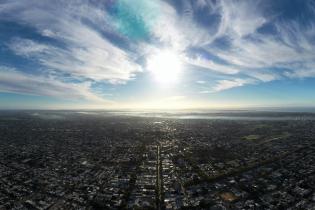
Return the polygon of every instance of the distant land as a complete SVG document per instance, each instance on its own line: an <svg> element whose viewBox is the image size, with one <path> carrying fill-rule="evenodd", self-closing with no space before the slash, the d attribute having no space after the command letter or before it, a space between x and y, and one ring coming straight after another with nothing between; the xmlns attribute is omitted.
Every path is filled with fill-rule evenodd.
<svg viewBox="0 0 315 210"><path fill-rule="evenodd" d="M35 118L48 119L61 119L73 116L90 115L101 117L123 116L138 117L160 118L183 119L201 119L244 120L315 120L315 108L285 108L280 111L280 108L268 108L262 109L263 108L255 110L251 109L237 110L171 110L146 110L142 111L136 110L0 110L0 116L15 116L13 117L22 116L31 116Z"/></svg>

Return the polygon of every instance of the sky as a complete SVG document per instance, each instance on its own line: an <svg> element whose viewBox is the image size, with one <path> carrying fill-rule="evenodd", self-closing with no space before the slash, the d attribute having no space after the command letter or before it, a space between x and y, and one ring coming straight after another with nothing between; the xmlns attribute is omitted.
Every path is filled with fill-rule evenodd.
<svg viewBox="0 0 315 210"><path fill-rule="evenodd" d="M0 109L173 109L218 108L274 107L315 107L315 0L120 0L0 0Z"/></svg>

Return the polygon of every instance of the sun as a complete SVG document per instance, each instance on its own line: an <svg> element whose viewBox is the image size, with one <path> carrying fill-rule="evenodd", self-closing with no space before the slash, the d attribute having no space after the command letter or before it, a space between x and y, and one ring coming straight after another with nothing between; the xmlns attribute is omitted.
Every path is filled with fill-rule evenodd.
<svg viewBox="0 0 315 210"><path fill-rule="evenodd" d="M182 70L182 65L181 60L179 54L174 51L170 50L159 50L159 51L152 55L148 57L147 62L147 70L149 70L153 75L155 79L155 80L164 85L167 85L175 83L179 79L180 73Z"/></svg>

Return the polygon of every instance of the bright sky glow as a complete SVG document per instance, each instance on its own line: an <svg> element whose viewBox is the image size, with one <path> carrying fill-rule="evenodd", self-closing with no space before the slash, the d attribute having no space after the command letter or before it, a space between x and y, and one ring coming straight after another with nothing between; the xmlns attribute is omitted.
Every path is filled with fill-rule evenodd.
<svg viewBox="0 0 315 210"><path fill-rule="evenodd" d="M152 55L147 58L147 69L152 72L152 74L156 80L161 84L159 85L166 86L172 84L173 84L179 80L181 71L182 71L182 66L181 61L179 56L176 52L169 50L159 50L157 53Z"/></svg>

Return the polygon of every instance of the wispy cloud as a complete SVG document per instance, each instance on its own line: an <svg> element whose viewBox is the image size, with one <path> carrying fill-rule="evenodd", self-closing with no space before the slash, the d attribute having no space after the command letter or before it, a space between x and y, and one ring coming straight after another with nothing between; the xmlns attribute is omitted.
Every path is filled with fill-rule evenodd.
<svg viewBox="0 0 315 210"><path fill-rule="evenodd" d="M14 37L8 45L10 49L14 51L17 55L19 55L27 57L31 57L37 54L45 53L46 54L47 52L48 54L51 49L52 48L44 44L40 44L28 39L15 38Z"/></svg>
<svg viewBox="0 0 315 210"><path fill-rule="evenodd" d="M36 59L44 66L62 72L98 81L106 81L112 83L123 83L135 77L135 74L141 70L141 66L135 62L136 57L114 45L101 34L112 28L103 26L109 26L109 17L107 17L105 11L101 10L95 5L82 1L82 5L71 1L64 3L55 4L54 8L51 2L25 1L10 1L3 6L7 7L6 13L8 13L11 19L25 23L32 27L36 28L43 36L48 36L61 43L60 45L53 45L50 43L40 43L42 42L21 38L13 38L9 46L16 54ZM94 28L93 25L97 25L98 29Z"/></svg>
<svg viewBox="0 0 315 210"><path fill-rule="evenodd" d="M38 38L21 34L12 36L6 46L18 56L37 62L40 66L34 84L44 81L51 85L52 91L51 95L58 95L57 87L69 87L71 91L77 88L77 84L71 81L66 82L60 77L50 77L46 75L65 74L77 80L104 83L114 85L127 83L131 80L137 79L137 75L145 72L144 63L153 49L170 48L175 51L187 66L215 73L220 77L213 78L215 85L204 92L217 92L251 84L256 84L278 80L315 77L315 7L313 3L307 7L312 18L300 20L301 16L294 20L281 17L281 11L274 11L266 7L266 1L240 0L214 0L152 1L140 0L135 2L126 0L118 1L103 1L73 0L65 1L12 0L0 2L0 20L9 20L30 28L34 30ZM15 73L22 81L27 82L31 77L25 73L18 72L1 71L2 89L14 91L13 82L4 83L6 79L11 82ZM82 82L79 86L81 90L74 95L87 98L95 96L90 84ZM20 92L24 87L27 93L36 92L35 88L17 86ZM209 82L196 82L202 84Z"/></svg>
<svg viewBox="0 0 315 210"><path fill-rule="evenodd" d="M218 92L224 90L230 89L235 87L239 87L243 86L247 84L252 84L253 82L253 80L236 79L232 79L234 80L221 80L214 86L213 91Z"/></svg>
<svg viewBox="0 0 315 210"><path fill-rule="evenodd" d="M108 103L110 102L95 94L90 90L90 83L87 82L74 84L70 83L66 83L58 80L54 78L32 75L18 71L13 68L6 67L4 66L0 66L0 91L3 92L24 94L42 96L49 96L58 98L79 99L83 99L88 100L99 103Z"/></svg>
<svg viewBox="0 0 315 210"><path fill-rule="evenodd" d="M227 34L233 37L239 37L241 38L247 35L255 33L257 29L267 22L267 19L262 15L262 11L258 8L261 6L261 1L236 1L234 0L230 1L226 1L222 0L224 1L220 1L220 11L221 19L220 26L218 31L218 35L223 35Z"/></svg>
<svg viewBox="0 0 315 210"><path fill-rule="evenodd" d="M199 26L194 20L193 15L194 11L194 7L190 1L183 1L183 14L179 14L174 7L163 1L161 1L160 4L161 14L159 15L153 28L153 35L161 42L162 46L169 46L179 51L183 51L188 48L192 46L198 46L208 43L212 38L212 34L210 33L211 29L204 28Z"/></svg>
<svg viewBox="0 0 315 210"><path fill-rule="evenodd" d="M199 80L197 81L196 82L196 83L201 84L205 84L207 82L203 80Z"/></svg>
<svg viewBox="0 0 315 210"><path fill-rule="evenodd" d="M290 78L314 77L314 71L315 49L314 45L315 31L315 21L311 18L305 23L280 19L276 19L277 14L266 16L264 9L264 5L262 1L242 1L232 0L230 1L217 1L218 6L210 8L216 8L214 12L218 14L220 17L216 33L212 33L212 37L208 38L209 42L198 47L220 59L223 63L211 58L205 56L201 53L191 56L187 59L187 63L226 75L228 75L227 80L220 80L213 90L207 92L215 92L249 84L243 81L255 80L257 84L261 82L269 82L275 80ZM225 46L216 44L216 40L225 39ZM270 29L263 33L258 30L267 25ZM198 3L203 7L209 7L206 0ZM232 80L228 79L234 74L236 79ZM315 16L315 11L313 8L311 12ZM237 79L242 77L242 81Z"/></svg>
<svg viewBox="0 0 315 210"><path fill-rule="evenodd" d="M207 93L214 93L230 89L238 87L241 87L245 85L251 84L255 84L255 82L258 82L252 79L245 79L235 78L237 79L225 80L221 80L217 81L217 83L210 89L212 90L207 90L201 91L199 92L204 94Z"/></svg>
<svg viewBox="0 0 315 210"><path fill-rule="evenodd" d="M236 74L239 72L239 68L231 65L224 65L217 63L216 63L211 60L202 58L203 57L198 56L194 58L186 57L185 60L187 63L195 66L211 70L212 71L213 71L225 74Z"/></svg>

